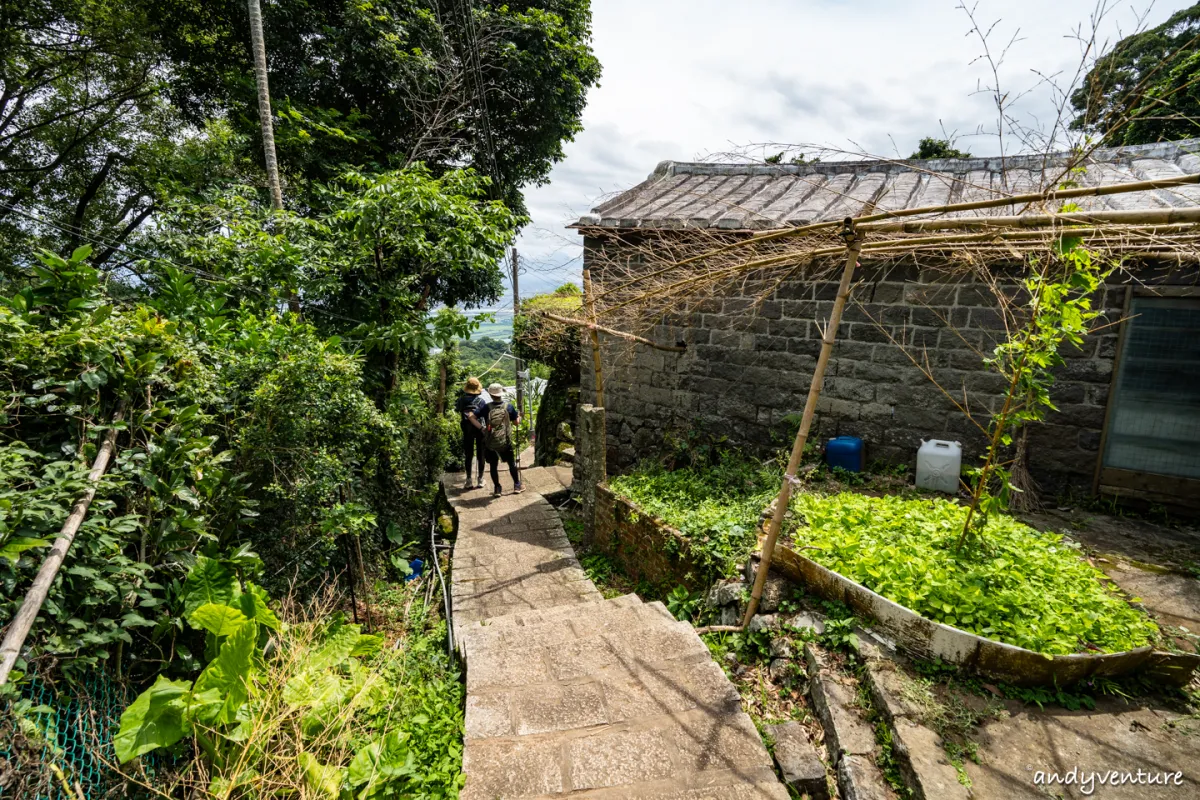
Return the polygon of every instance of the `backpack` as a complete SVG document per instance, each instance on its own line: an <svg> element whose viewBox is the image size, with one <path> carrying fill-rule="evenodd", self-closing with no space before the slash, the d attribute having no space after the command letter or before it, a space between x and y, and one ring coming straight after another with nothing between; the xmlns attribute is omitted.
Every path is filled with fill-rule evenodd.
<svg viewBox="0 0 1200 800"><path fill-rule="evenodd" d="M490 450L498 452L511 444L511 422L506 405L502 400L489 405L486 418L487 426L484 435L486 445Z"/></svg>

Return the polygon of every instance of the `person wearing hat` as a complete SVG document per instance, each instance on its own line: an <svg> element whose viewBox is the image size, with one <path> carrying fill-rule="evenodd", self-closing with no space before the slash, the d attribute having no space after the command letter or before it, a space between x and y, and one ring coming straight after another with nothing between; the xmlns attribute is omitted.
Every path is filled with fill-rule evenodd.
<svg viewBox="0 0 1200 800"><path fill-rule="evenodd" d="M462 449L465 463L464 467L466 476L463 490L469 490L483 487L483 476L485 464L484 431L474 412L480 407L486 406L487 402L482 396L482 385L477 377L469 377L455 402L455 410L459 416L462 435ZM477 461L477 478L472 482L472 461Z"/></svg>
<svg viewBox="0 0 1200 800"><path fill-rule="evenodd" d="M503 386L497 382L488 387L489 403L477 407L474 413L483 428L483 437L486 455L494 488L494 496L500 496L502 492L499 478L498 465L500 460L504 460L507 465L514 484L514 493L524 492L514 454L515 428L520 420L519 414L511 403L505 403L503 399Z"/></svg>

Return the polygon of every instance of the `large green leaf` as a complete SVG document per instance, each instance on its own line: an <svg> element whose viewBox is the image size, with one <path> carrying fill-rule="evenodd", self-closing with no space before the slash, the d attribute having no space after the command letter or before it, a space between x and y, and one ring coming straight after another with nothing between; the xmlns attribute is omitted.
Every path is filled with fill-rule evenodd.
<svg viewBox="0 0 1200 800"><path fill-rule="evenodd" d="M360 791L359 797L369 796L371 790L380 783L414 773L415 767L415 756L408 746L408 734L393 731L387 734L381 739L367 745L356 753L348 769L348 777L352 785L356 787L366 784Z"/></svg>
<svg viewBox="0 0 1200 800"><path fill-rule="evenodd" d="M326 641L310 660L310 667L314 669L322 669L338 666L351 656L361 637L359 625L340 624L335 627Z"/></svg>
<svg viewBox="0 0 1200 800"><path fill-rule="evenodd" d="M185 581L183 594L184 602L184 616L189 618L196 609L205 604L232 605L237 589L235 575L219 562L201 555L189 572Z"/></svg>
<svg viewBox="0 0 1200 800"><path fill-rule="evenodd" d="M278 618L268 605L268 596L265 590L253 583L247 582L245 592L237 599L243 614L265 627L275 630L280 630L280 622Z"/></svg>
<svg viewBox="0 0 1200 800"><path fill-rule="evenodd" d="M349 654L354 657L369 657L374 655L381 650L384 642L384 637L380 635L361 634Z"/></svg>
<svg viewBox="0 0 1200 800"><path fill-rule="evenodd" d="M254 622L247 622L225 640L217 656L205 669L196 681L195 690L200 693L214 688L222 691L222 702L214 718L215 723L226 724L234 722L238 711L247 701L258 629Z"/></svg>
<svg viewBox="0 0 1200 800"><path fill-rule="evenodd" d="M301 752L297 758L298 764L303 771L307 788L319 797L330 798L334 800L339 797L346 773L346 769L323 764L311 754L306 752Z"/></svg>
<svg viewBox="0 0 1200 800"><path fill-rule="evenodd" d="M0 558L4 558L15 564L18 560L22 552L30 549L49 545L50 541L45 539L24 537L15 537L6 543L0 550Z"/></svg>
<svg viewBox="0 0 1200 800"><path fill-rule="evenodd" d="M141 693L123 713L121 717L119 730L113 741L115 752L120 762L125 763L140 755L158 748L172 745L183 737L184 729L182 709L192 686L186 681L171 681L160 675L153 686Z"/></svg>
<svg viewBox="0 0 1200 800"><path fill-rule="evenodd" d="M228 636L234 633L250 621L247 616L237 609L227 605L212 603L205 603L191 613L188 619L193 626L210 632L218 636Z"/></svg>

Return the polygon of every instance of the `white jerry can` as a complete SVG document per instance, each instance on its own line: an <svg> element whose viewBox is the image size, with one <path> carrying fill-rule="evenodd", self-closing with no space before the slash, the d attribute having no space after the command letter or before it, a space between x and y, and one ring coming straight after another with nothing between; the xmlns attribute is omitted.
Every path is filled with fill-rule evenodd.
<svg viewBox="0 0 1200 800"><path fill-rule="evenodd" d="M956 494L959 487L962 452L961 444L957 441L931 440L923 440L917 455L916 486L920 488Z"/></svg>

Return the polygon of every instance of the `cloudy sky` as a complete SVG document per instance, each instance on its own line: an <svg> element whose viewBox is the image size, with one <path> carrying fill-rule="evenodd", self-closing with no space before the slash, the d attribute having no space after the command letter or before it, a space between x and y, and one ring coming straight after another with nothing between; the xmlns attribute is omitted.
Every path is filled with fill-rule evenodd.
<svg viewBox="0 0 1200 800"><path fill-rule="evenodd" d="M702 160L761 143L815 144L851 151L906 158L923 136L957 133L957 146L980 156L998 153L995 103L979 88L992 84L991 67L978 58L984 50L958 0L592 0L594 49L603 67L601 85L590 92L581 134L567 147L548 184L525 192L533 220L517 242L523 263L521 291L524 296L579 278L580 237L565 227L606 197L641 182L661 160ZM996 22L989 41L996 56L1019 30L1000 67L1000 84L1016 102L1012 112L1029 128L1051 129L1055 116L1054 92L1038 74L1069 87L1082 58L1078 32L1090 35L1099 0L978 0L974 16L984 30ZM1191 2L1101 1L1100 39L1110 44L1136 28L1139 17L1152 27ZM1022 145L1009 138L1004 151L1017 153Z"/></svg>

